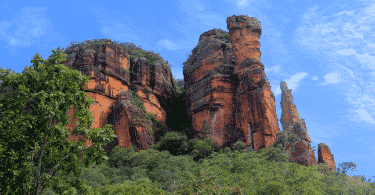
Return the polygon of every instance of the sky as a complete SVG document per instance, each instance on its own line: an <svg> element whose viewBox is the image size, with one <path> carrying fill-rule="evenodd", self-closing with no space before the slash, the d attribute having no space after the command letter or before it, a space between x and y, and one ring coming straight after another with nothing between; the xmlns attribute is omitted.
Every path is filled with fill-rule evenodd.
<svg viewBox="0 0 375 195"><path fill-rule="evenodd" d="M341 162L354 162L357 166L355 171L348 171L348 175L363 175L373 183L375 174L375 56L375 39L373 35L375 28L375 1L331 1L267 0L263 1L255 0L169 0L163 1L145 0L112 2L92 0L88 1L68 0L58 3L54 1L4 1L0 1L0 51L3 61L0 66L4 69L8 68L20 74L26 66L31 66L31 60L38 51L45 61L57 47L66 48L74 41L82 42L86 40L105 38L118 42L130 42L145 50L160 54L171 65L172 73L175 79L183 79L183 63L197 44L201 34L214 28L219 28L228 31L226 21L227 17L235 15L246 15L257 18L262 24L261 47L261 60L265 67L265 71L275 97L276 112L279 120L282 112L280 105L281 97L280 81L285 81L290 89L300 117L305 119L307 131L312 141L310 145L316 149L315 154L318 159L318 143L324 143L328 145L335 159L337 168Z"/></svg>

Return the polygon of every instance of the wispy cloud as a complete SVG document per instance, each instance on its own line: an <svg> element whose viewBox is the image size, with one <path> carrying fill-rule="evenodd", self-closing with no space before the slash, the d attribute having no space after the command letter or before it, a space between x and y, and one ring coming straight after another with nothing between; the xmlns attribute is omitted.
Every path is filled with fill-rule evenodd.
<svg viewBox="0 0 375 195"><path fill-rule="evenodd" d="M289 79L283 80L287 83L288 89L293 89L291 90L295 92L298 88L298 84L299 86L300 81L308 75L307 73L303 72L304 73L299 73L295 75L294 75ZM281 94L280 84L281 80L274 90L274 95L276 96L280 94Z"/></svg>
<svg viewBox="0 0 375 195"><path fill-rule="evenodd" d="M158 45L164 47L168 50L174 50L178 49L178 47L175 43L168 39L163 39L165 40L160 40L158 43Z"/></svg>
<svg viewBox="0 0 375 195"><path fill-rule="evenodd" d="M70 40L68 35L62 34L56 31L52 28L53 24L51 18L46 18L44 12L48 12L48 8L42 7L26 7L21 9L20 13L16 13L12 19L0 21L0 40L4 40L9 51L8 55L13 56L20 55L19 48L27 48L33 46L37 46L40 55L46 59L51 52L52 49L56 49L58 46L62 47ZM29 60L31 60L33 56L28 56Z"/></svg>
<svg viewBox="0 0 375 195"><path fill-rule="evenodd" d="M373 35L375 20L369 13L374 14L375 6L374 4L361 9L357 9L351 12L350 8L343 11L330 10L314 6L304 15L301 26L296 30L296 34L294 38L295 43L300 45L305 48L305 52L322 58L329 59L330 63L325 65L326 75L324 76L325 82L318 85L329 86L333 84L338 87L343 95L347 97L346 100L355 107L348 111L347 117L351 120L374 124L375 111L374 96L373 90L364 90L367 88L375 88L374 76L375 74L375 53L373 49L375 45L375 40Z"/></svg>

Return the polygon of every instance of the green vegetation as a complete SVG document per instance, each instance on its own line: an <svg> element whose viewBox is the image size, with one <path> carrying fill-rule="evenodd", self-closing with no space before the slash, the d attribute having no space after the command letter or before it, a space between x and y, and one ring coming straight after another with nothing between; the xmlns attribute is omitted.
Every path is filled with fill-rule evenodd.
<svg viewBox="0 0 375 195"><path fill-rule="evenodd" d="M83 169L83 178L92 190L89 194L354 194L375 194L375 186L354 177L352 178L341 173L330 172L328 167L322 165L305 167L294 163L286 163L286 157L281 152L280 148L274 146L258 151L240 149L243 144L237 143L237 149L232 149L217 150L210 146L210 139L190 141L186 144L184 136L174 132L166 134L160 142L147 150L138 151L133 147L127 149L116 147L107 161L100 166ZM182 154L172 155L178 147L182 152L183 147L187 147L188 154ZM54 194L47 190L45 194ZM157 148L163 148L161 152Z"/></svg>
<svg viewBox="0 0 375 195"><path fill-rule="evenodd" d="M82 177L86 182L87 186L92 189L89 194L211 194L334 194L375 194L375 183L369 183L371 179L367 182L364 177L352 177L345 175L347 166L352 167L356 165L352 163L340 164L343 168L341 173L339 167L337 172L332 172L329 167L322 165L304 166L288 162L287 157L283 152L283 147L295 139L294 135L279 132L278 141L270 147L257 151L245 148L245 144L239 141L235 143L233 148L220 149L207 135L208 129L207 122L200 138L191 139L189 135L182 132L175 132L161 133L160 139L147 150L140 151L133 146L129 148L116 147L112 152L108 160L99 166L95 165L89 168L83 168ZM163 125L153 126L155 134L164 131ZM184 92L183 81L178 80L178 92ZM47 189L44 194L54 194L51 190ZM77 189L77 195L81 193Z"/></svg>
<svg viewBox="0 0 375 195"><path fill-rule="evenodd" d="M44 190L40 186L50 187L59 194L73 193L74 189L79 189L82 193L86 193L88 189L81 177L81 167L87 167L94 163L100 165L104 159L108 159L101 146L106 145L115 137L111 124L107 124L102 128L92 128L93 116L88 108L95 102L79 89L88 85L89 78L78 71L70 69L59 63L67 58L58 47L46 61L37 53L31 61L33 65L24 69L23 74L10 73L9 69L5 70L0 67L1 92L3 92L0 97L0 145L0 194L26 194L30 193L39 194ZM72 105L76 108L74 117L78 119L77 126L73 130L71 134L83 136L75 142L68 140L71 133L68 133L69 116L66 112ZM89 135L93 145L86 147L82 147ZM75 177L69 182L65 176L71 174ZM62 174L58 177L54 176L57 172ZM52 121L57 121L57 125L53 125Z"/></svg>
<svg viewBox="0 0 375 195"><path fill-rule="evenodd" d="M168 62L163 59L160 55L160 54L155 53L152 51L148 51L144 50L139 47L136 46L132 43L126 42L122 43L118 43L115 41L111 41L115 44L119 45L128 51L129 57L131 61L137 60L139 58L144 58L148 60L149 62L154 63L157 61L161 61L164 66L167 67L172 67L172 65L169 65ZM85 40L84 42L78 43L77 41L71 42L71 46L67 48L68 51L68 49L76 47L78 45L85 46L90 49L92 45L97 44L97 45L104 44L107 39L95 39L93 40ZM77 43L78 44L74 44L72 43Z"/></svg>

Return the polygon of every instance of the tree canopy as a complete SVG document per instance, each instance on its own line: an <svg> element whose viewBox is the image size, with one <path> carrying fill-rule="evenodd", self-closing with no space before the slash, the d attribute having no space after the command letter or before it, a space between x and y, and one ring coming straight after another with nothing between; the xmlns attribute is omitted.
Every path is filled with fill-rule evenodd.
<svg viewBox="0 0 375 195"><path fill-rule="evenodd" d="M93 116L88 108L95 102L79 89L88 85L89 77L82 75L78 70L71 70L59 62L66 61L66 55L58 48L46 61L37 53L31 61L32 67L25 66L25 70L21 73L10 73L9 69L5 70L0 66L0 78L1 82L0 91L0 144L0 194L40 194L43 189L39 189L43 183L43 188L50 186L60 194L70 193L78 189L84 191L89 189L81 178L80 165L87 167L94 164L100 165L106 157L102 147L112 141L115 136L111 124L107 124L102 128L92 128ZM72 105L75 109L74 118L79 119L71 133L81 137L76 141L71 141L68 127L70 115L66 112ZM70 181L64 176L70 173L74 174L76 180ZM54 177L59 170L63 173L58 177ZM91 140L91 144L85 146L86 140Z"/></svg>

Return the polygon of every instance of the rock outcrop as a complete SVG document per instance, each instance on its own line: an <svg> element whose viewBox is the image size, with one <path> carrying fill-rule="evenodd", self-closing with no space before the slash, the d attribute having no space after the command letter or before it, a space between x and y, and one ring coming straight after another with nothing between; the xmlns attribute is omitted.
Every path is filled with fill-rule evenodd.
<svg viewBox="0 0 375 195"><path fill-rule="evenodd" d="M227 17L227 27L232 40L233 51L236 61L235 73L240 81L236 91L235 112L236 130L241 136L247 147L251 147L256 151L263 148L269 147L272 143L276 141L276 133L280 131L276 111L275 98L268 80L264 71L264 66L261 62L261 55L259 38L262 32L261 24L256 18L242 15Z"/></svg>
<svg viewBox="0 0 375 195"><path fill-rule="evenodd" d="M299 114L293 101L293 97L291 94L292 89L288 89L287 85L285 81L281 81L280 86L282 92L281 97L281 101L282 113L280 121L283 127L283 132L287 135L294 134L293 138L290 143L285 146L285 151L289 158L289 162L294 162L305 166L310 165L315 165L318 163L328 165L332 170L336 171L335 162L328 146L322 143L318 144L318 162L314 153L311 147L311 140L307 132L306 126L305 122L303 118L299 118Z"/></svg>
<svg viewBox="0 0 375 195"><path fill-rule="evenodd" d="M107 154L114 147L118 145L127 148L133 145L140 149L148 149L154 142L154 138L152 130L152 124L146 113L152 114L158 121L162 121L166 127L167 114L171 106L171 102L176 94L176 88L170 67L160 58L151 58L149 53L145 52L148 58L140 57L143 54L134 55L130 55L128 50L124 47L110 40L100 40L91 42L87 45L83 43L74 45L66 49L64 52L67 56L67 61L60 62L71 69L75 69L81 71L84 75L92 77L91 78L87 88L83 89L95 102L89 109L94 117L94 128L100 127L101 128L106 124L112 124L114 132L119 137L105 147ZM73 118L74 108L69 109L70 116L70 120L77 121ZM75 123L69 123L69 131L71 132ZM72 135L72 140L76 140L78 136ZM86 145L92 145L89 140Z"/></svg>
<svg viewBox="0 0 375 195"><path fill-rule="evenodd" d="M282 112L280 120L281 124L282 124L283 130L287 130L293 126L299 117L299 113L298 113L295 105L293 101L293 97L291 94L292 89L288 89L287 85L285 81L281 81L280 87L282 92L281 95L281 100L280 105L281 103Z"/></svg>
<svg viewBox="0 0 375 195"><path fill-rule="evenodd" d="M240 141L244 142L247 148L251 147L255 150L267 147L276 140L276 132L280 131L277 120L275 105L275 99L268 81L264 72L264 66L260 61L260 49L259 37L261 33L261 28L260 23L256 18L252 18L245 16L230 16L227 21L229 32L215 29L206 32L201 35L197 46L193 49L192 54L184 64L184 77L187 100L188 114L191 118L194 131L199 132L203 129L204 122L208 122L208 127L210 131L209 137L221 148L233 145L235 141Z"/></svg>
<svg viewBox="0 0 375 195"><path fill-rule="evenodd" d="M336 171L336 166L333 153L332 155L330 149L327 145L323 144L325 143L320 143L318 146L318 163L326 165L332 169L332 170Z"/></svg>
<svg viewBox="0 0 375 195"><path fill-rule="evenodd" d="M294 162L305 166L309 165L313 165L317 164L315 154L310 145L311 141L307 131L305 122L303 118L299 118L299 114L293 101L293 97L291 94L291 89L288 89L286 82L281 81L280 86L282 92L281 97L281 101L280 103L282 108L282 112L280 121L283 127L283 131L285 131L289 134L294 134L294 139L287 145L285 149L288 156L290 162Z"/></svg>
<svg viewBox="0 0 375 195"><path fill-rule="evenodd" d="M228 146L230 139L231 132L234 128L233 98L237 85L233 71L235 67L235 62L231 47L229 34L222 30L213 29L204 33L200 36L198 44L193 50L191 55L184 64L183 70L186 94L186 102L188 115L192 123L194 134L198 137L204 136L200 133L203 128L205 122L208 123L209 135L218 146L223 148Z"/></svg>

